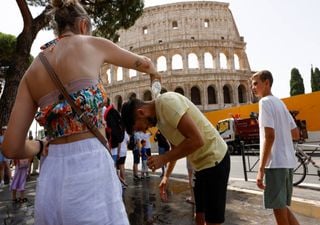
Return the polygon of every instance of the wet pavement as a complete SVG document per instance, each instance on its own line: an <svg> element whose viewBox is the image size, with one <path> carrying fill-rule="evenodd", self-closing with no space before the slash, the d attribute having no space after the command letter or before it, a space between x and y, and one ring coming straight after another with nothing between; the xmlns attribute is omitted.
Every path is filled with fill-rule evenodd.
<svg viewBox="0 0 320 225"><path fill-rule="evenodd" d="M169 194L169 201L165 203L160 201L158 190L158 186L160 178L158 173L153 173L149 179L134 181L132 177L132 171L128 170L126 173L128 186L124 192L124 199L129 219L131 225L143 225L147 224L162 225L170 224L181 225L188 225L195 224L193 217L194 206L184 200L189 196L190 192L187 181L185 176L176 176L170 181ZM263 209L262 204L262 196L254 191L242 191L250 189L253 184L249 182L231 180L229 184L226 214L226 220L224 224L229 225L243 225L258 224L271 225L275 224L272 211ZM0 187L0 224L11 225L15 224L20 225L29 224L33 224L34 218L33 218L36 175L27 182L26 191L26 196L30 200L26 203L12 203L8 186ZM311 216L306 216L296 212L295 213L301 225L320 225L320 220ZM310 198L320 195L318 191L306 190ZM296 193L303 196L304 194L302 189Z"/></svg>

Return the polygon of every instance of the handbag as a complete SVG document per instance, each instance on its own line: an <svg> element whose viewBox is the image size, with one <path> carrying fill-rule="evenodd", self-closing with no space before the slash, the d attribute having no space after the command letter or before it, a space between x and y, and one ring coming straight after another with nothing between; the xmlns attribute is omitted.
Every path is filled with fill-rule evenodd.
<svg viewBox="0 0 320 225"><path fill-rule="evenodd" d="M55 72L53 68L48 61L43 52L40 52L39 55L41 61L43 65L44 65L52 80L56 86L72 108L76 113L78 117L97 138L101 143L104 147L105 146L109 153L111 153L108 144L108 142L105 136L103 136L99 130L90 120L86 114L86 112L81 110L75 103L71 97L69 95L62 83Z"/></svg>

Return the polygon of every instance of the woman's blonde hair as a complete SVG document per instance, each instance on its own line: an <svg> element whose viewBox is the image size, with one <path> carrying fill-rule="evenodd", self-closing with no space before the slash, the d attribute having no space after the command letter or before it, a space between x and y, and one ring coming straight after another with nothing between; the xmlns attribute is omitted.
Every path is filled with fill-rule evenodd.
<svg viewBox="0 0 320 225"><path fill-rule="evenodd" d="M53 16L53 24L56 35L60 35L64 32L68 30L69 30L75 33L78 33L77 27L75 26L77 21L79 18L83 18L87 19L88 24L90 31L91 29L91 22L89 17L86 11L82 5L80 4L78 0L51 0L51 4L52 8L49 13L49 14Z"/></svg>

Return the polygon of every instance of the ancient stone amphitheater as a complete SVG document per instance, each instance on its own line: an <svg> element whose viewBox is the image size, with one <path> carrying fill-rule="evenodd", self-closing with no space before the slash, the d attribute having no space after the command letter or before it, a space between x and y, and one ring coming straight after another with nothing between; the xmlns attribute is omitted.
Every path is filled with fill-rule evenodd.
<svg viewBox="0 0 320 225"><path fill-rule="evenodd" d="M249 103L251 99L251 93L249 83L249 78L252 74L245 50L246 44L243 37L239 33L228 3L205 1L196 1L192 2L182 2L145 8L143 15L137 20L134 26L127 30L121 30L118 45L130 51L147 56L156 64L158 70L162 76L162 91L176 91L186 96L204 112ZM131 95L144 100L151 100L153 97L151 92L149 76L129 69L107 65L101 70L102 78L106 85L109 96L118 109Z"/></svg>

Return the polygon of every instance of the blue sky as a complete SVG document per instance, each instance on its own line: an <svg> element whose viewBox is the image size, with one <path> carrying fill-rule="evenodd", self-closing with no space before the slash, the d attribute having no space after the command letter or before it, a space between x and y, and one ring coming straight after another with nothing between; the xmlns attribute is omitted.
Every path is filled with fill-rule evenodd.
<svg viewBox="0 0 320 225"><path fill-rule="evenodd" d="M305 89L307 94L311 91L310 84L310 75L311 63L315 67L320 67L320 31L318 24L320 21L320 0L227 0L221 2L228 2L240 34L244 39L247 44L246 52L248 57L251 70L256 71L264 69L268 69L273 73L275 81L273 88L273 94L281 98L289 97L290 88L289 84L290 78L290 71L294 66L298 69L304 80ZM21 32L22 26L22 19L15 0L1 0L0 7L0 32L17 35ZM41 31L38 35L32 47L32 55L38 54L40 46L44 43L53 38L52 31ZM175 2L174 0L145 0L145 6L151 6ZM36 8L31 11L35 17L42 9Z"/></svg>

